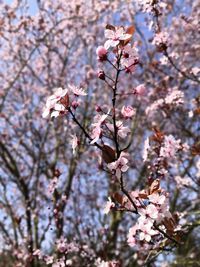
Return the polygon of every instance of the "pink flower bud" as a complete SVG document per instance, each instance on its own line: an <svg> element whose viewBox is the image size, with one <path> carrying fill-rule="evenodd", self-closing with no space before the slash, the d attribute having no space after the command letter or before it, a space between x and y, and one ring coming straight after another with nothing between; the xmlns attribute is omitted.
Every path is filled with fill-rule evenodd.
<svg viewBox="0 0 200 267"><path fill-rule="evenodd" d="M105 75L104 71L99 71L98 76L99 79L104 80L105 80Z"/></svg>
<svg viewBox="0 0 200 267"><path fill-rule="evenodd" d="M72 104L72 106L75 110L79 105L79 103L77 101L73 101Z"/></svg>
<svg viewBox="0 0 200 267"><path fill-rule="evenodd" d="M102 110L100 106L96 106L95 109L97 112L101 112Z"/></svg>
<svg viewBox="0 0 200 267"><path fill-rule="evenodd" d="M60 170L59 169L55 169L54 171L54 175L55 177L59 177L61 174Z"/></svg>
<svg viewBox="0 0 200 267"><path fill-rule="evenodd" d="M99 46L96 50L96 53L99 59L99 60L103 61L107 59L107 51L103 46Z"/></svg>

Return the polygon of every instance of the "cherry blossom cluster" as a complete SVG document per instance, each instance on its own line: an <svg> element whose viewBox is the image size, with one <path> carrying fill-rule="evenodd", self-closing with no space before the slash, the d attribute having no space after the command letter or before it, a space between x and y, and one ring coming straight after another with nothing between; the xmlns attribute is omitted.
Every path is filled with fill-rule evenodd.
<svg viewBox="0 0 200 267"><path fill-rule="evenodd" d="M178 239L177 224L177 218L170 213L169 206L169 194L165 190L160 187L160 179L152 180L147 189L140 191L135 191L129 192L129 195L134 202L137 208L136 212L139 216L135 225L130 228L128 233L127 240L129 246L133 247L135 251L138 251L141 257L147 253L151 250L155 250L159 249L161 242L168 242L167 239L170 239L176 243ZM110 211L124 210L133 211L133 207L130 199L126 196L122 197L114 195L113 200L109 197L109 201L106 203L104 211L106 214Z"/></svg>
<svg viewBox="0 0 200 267"><path fill-rule="evenodd" d="M122 173L126 172L128 170L129 166L127 165L128 163L128 154L123 152L119 155L121 156L115 161L109 164L108 165L108 169L112 171L114 171L115 176L119 179L121 177Z"/></svg>
<svg viewBox="0 0 200 267"><path fill-rule="evenodd" d="M181 142L181 140L177 140L171 135L164 137L164 141L162 146L160 150L160 156L164 158L166 158L173 159L175 156L177 152L178 151L182 149Z"/></svg>
<svg viewBox="0 0 200 267"><path fill-rule="evenodd" d="M131 45L130 42L134 29L132 26L127 29L121 26L119 27L115 27L111 25L107 25L105 32L105 36L107 40L104 45L105 46L100 46L96 49L96 53L99 61L103 63L108 63L119 73L123 71L130 73L134 72L139 60L137 51L136 47ZM110 134L115 134L117 128L117 137L124 139L130 133L130 129L126 126L124 126L123 121L115 119L115 123L112 122L113 114L110 110L103 110L98 105L96 111L102 114L96 115L92 124L92 131L91 135L92 139L91 144L93 144L103 137L108 130ZM128 105L121 108L122 119L130 119L136 115L136 109ZM114 80L110 77L101 69L98 74L98 77L103 80L108 84L108 80L114 82ZM133 94L143 95L145 92L145 88L143 84L134 89ZM109 84L110 88L116 92L115 85Z"/></svg>
<svg viewBox="0 0 200 267"><path fill-rule="evenodd" d="M153 154L155 155L156 154L157 155L159 160L164 159L171 161L177 156L177 152L182 151L187 151L188 147L187 144L182 143L180 139L176 140L174 136L172 135L164 135L160 132L157 132L158 136L154 140L155 135L152 139L151 137L152 141L156 141L156 145L151 147L149 137L145 140L144 144L143 155L143 160L146 161L147 161L148 157L150 158Z"/></svg>
<svg viewBox="0 0 200 267"><path fill-rule="evenodd" d="M152 43L156 46L162 51L162 50L166 50L167 46L168 46L168 42L169 38L168 33L164 32L158 32L160 33L156 33L155 35Z"/></svg>
<svg viewBox="0 0 200 267"><path fill-rule="evenodd" d="M60 87L56 89L55 90L54 94L48 97L47 99L45 108L44 108L42 116L45 118L51 115L51 117L57 117L61 115L67 114L69 107L71 107L75 109L79 106L79 102L77 101L77 97L87 95L87 94L83 88L74 86L75 85L69 85L68 88L64 89ZM74 96L70 97L71 93Z"/></svg>
<svg viewBox="0 0 200 267"><path fill-rule="evenodd" d="M176 222L169 210L168 194L165 190L160 188L160 180L167 171L165 171L161 163L168 159L173 159L178 151L184 148L183 147L180 140L176 140L172 135L168 136L158 132L154 136L154 140L156 144L154 153L157 155L160 168L155 172L156 176L149 176L149 186L148 190L129 192L125 189L123 183L123 177L129 169L129 160L130 156L127 152L121 151L118 153L117 158L114 156L107 165L108 169L120 184L121 190L125 195L124 197L109 197L104 209L104 213L107 214L111 211L124 210L131 211L139 215L137 222L134 226L130 228L128 236L128 243L138 251L142 248L147 251L152 249L159 248L160 242L165 238L173 240L176 244L177 240L172 237L176 235L175 230ZM132 55L126 48L127 44L124 47L120 48L120 43L129 38L126 31L121 28L113 28L109 26L105 35L109 40L105 43L104 47L99 47L97 50L98 59L103 62L107 62L109 53L106 49L117 47L118 52L120 50L120 55L124 55L124 51ZM95 141L97 141L102 135L99 125L104 126L114 134L117 134L116 144L120 138L125 138L130 131L129 127L124 127L122 123L115 120L111 123L106 121L110 119L110 110L107 114L106 111L102 116L98 115L98 119L99 123L95 121L94 128L96 132ZM169 90L169 91L165 99L161 99L160 105L170 106L171 105L178 106L183 104L183 100L184 94L178 90ZM125 118L133 116L135 112L132 107L123 107L121 111ZM149 138L145 142L145 146L143 158L147 159L152 148L150 147ZM138 89L142 91L141 96L145 93L146 89L144 85L140 85L135 91L136 94ZM106 80L107 75L103 70L99 74L99 79ZM118 68L122 61L118 59ZM162 44L167 41L163 39ZM170 231L170 237L168 234Z"/></svg>
<svg viewBox="0 0 200 267"><path fill-rule="evenodd" d="M138 51L136 47L131 45L130 42L133 32L133 28L131 27L126 30L125 29L125 28L121 26L119 27L115 27L111 25L107 25L105 32L105 38L108 39L105 43L104 46L99 46L96 51L98 59L101 61L105 61L109 59L109 52L111 51L116 55L116 58L121 67L121 69L125 69L126 72L130 72L131 73L135 71L135 68L138 63L139 59L138 55ZM105 77L101 74L104 74L104 72L100 72L100 76L103 80ZM118 54L119 57L117 57Z"/></svg>
<svg viewBox="0 0 200 267"><path fill-rule="evenodd" d="M154 147L150 145L149 137L145 142L144 156L145 161L151 155L157 155L157 160L155 161L154 168L151 168L152 172L149 177L149 185L147 189L140 191L127 192L126 196L122 197L118 195L113 195L113 198L109 197L104 208L104 213L107 214L111 211L115 212L119 210L130 211L139 215L136 224L129 229L128 238L127 243L137 251L141 253L137 254L142 257L150 251L159 249L162 242L169 242L166 240L170 240L177 244L180 238L179 236L177 224L178 224L178 218L171 214L169 206L169 195L165 190L160 187L160 182L161 180L167 172L165 164L165 160L172 160L177 156L177 152L186 148L181 142L181 140L177 140L171 135L164 135L156 129L154 136L151 137L151 143L153 140L156 145ZM117 161L108 164L108 168L112 171L114 170L114 174L119 180L128 169L128 154L122 153ZM182 186L187 186L191 185L191 181L184 179L181 181ZM177 180L178 176L174 179Z"/></svg>
<svg viewBox="0 0 200 267"><path fill-rule="evenodd" d="M93 252L89 249L87 245L84 245L82 249L77 243L73 242L68 242L68 240L63 237L59 238L61 239L56 240L55 245L55 250L53 256L47 255L42 251L38 249L34 251L33 256L36 257L48 265L52 266L53 267L67 267L74 266L74 262L73 257L71 259L70 255L74 255L77 253L81 253L83 257L84 257L87 253L88 257L94 258Z"/></svg>
<svg viewBox="0 0 200 267"><path fill-rule="evenodd" d="M186 177L182 177L177 175L177 176L174 177L175 180L177 185L177 188L182 189L180 188L188 187L193 185L193 182L191 178L187 176Z"/></svg>
<svg viewBox="0 0 200 267"><path fill-rule="evenodd" d="M128 192L124 184L124 177L127 173L129 168L130 155L126 152L128 147L124 147L124 141L131 132L129 123L136 115L136 108L129 105L119 107L117 103L120 95L120 90L118 87L120 72L133 73L139 61L137 50L135 46L131 44L131 39L134 32L134 28L115 27L111 25L107 25L105 31L106 41L103 46L99 46L96 51L97 56L102 65L107 64L113 69L111 75L102 69L99 71L98 76L110 90L110 97L112 100L112 107L96 105L96 113L90 126L86 129L79 121L77 116L71 111L71 107L76 108L78 104L74 105L75 100L72 100L71 92L76 97L86 95L85 90L73 86L69 86L65 89L59 88L47 100L43 115L45 117L51 114L51 117L56 117L70 113L74 122L83 132L88 140L90 145L93 145L101 151L102 155L102 168L113 176L123 195L111 196L105 205L103 212L107 214L111 211L128 211L139 216L135 225L130 228L128 236L128 244L136 250L144 249L149 250L159 247L161 242L165 239L178 243L175 228L177 224L169 210L168 193L160 187L160 180L164 175L164 161L170 159L174 159L178 151L183 149L183 145L171 135L165 135L157 130L152 138L156 145L152 148L148 138L145 142L145 146L143 156L144 161L151 157L156 155L157 160L154 166L155 172L151 172L148 178L148 186L145 190ZM177 106L182 105L184 96L182 92L178 90L170 90L165 98L157 101L157 108L161 106ZM141 97L146 94L146 88L144 84L140 84L129 93L127 95L137 96ZM71 141L74 154L79 142L78 137L74 134ZM65 243L61 242L57 249L65 254ZM103 262L101 266L115 266L111 263ZM53 191L55 186L54 182L50 189ZM149 112L152 107L145 111ZM49 261L53 260L50 257Z"/></svg>
<svg viewBox="0 0 200 267"><path fill-rule="evenodd" d="M155 191L154 193L147 195L141 193L142 198L137 197L138 205L138 212L140 216L137 221L135 225L129 229L128 240L129 245L134 247L137 246L139 250L141 246L145 245L145 241L152 245L152 246L156 244L156 240L159 240L160 236L160 232L156 228L156 226L162 224L162 228L165 232L168 229L162 223L166 220L173 220L171 213L169 211L169 206L166 192L162 190L162 194Z"/></svg>
<svg viewBox="0 0 200 267"><path fill-rule="evenodd" d="M135 261L143 266L163 266L162 261L166 260L165 267L170 265L196 265L199 257L198 249L199 203L200 167L199 117L200 113L199 78L200 71L199 58L199 20L200 0L170 1L165 0L107 1L83 1L43 0L39 1L13 0L11 4L0 2L1 65L0 142L0 158L1 166L0 193L1 209L0 224L1 238L0 265L12 265L18 267L43 265L57 267L76 266L119 267L136 265ZM48 97L42 116L53 121L41 120L41 106L39 102L44 96ZM105 29L105 41L102 37L102 26L115 21L118 25L130 23L131 27L107 25ZM103 208L104 200L108 195L108 200ZM62 177L57 168L62 169ZM182 249L173 249L178 245ZM141 9L148 14L141 14ZM144 144L143 156L141 152Z"/></svg>
<svg viewBox="0 0 200 267"><path fill-rule="evenodd" d="M137 0L137 2L142 8L144 12L154 13L156 9L158 13L159 15L161 11L165 9L166 9L167 5L166 1L154 0Z"/></svg>
<svg viewBox="0 0 200 267"><path fill-rule="evenodd" d="M173 89L168 90L168 93L165 98L161 98L157 100L154 101L151 105L147 107L145 112L146 112L147 115L151 115L155 113L155 112L159 110L163 110L167 109L168 110L173 108L177 108L182 106L184 102L184 93L181 91L177 89Z"/></svg>

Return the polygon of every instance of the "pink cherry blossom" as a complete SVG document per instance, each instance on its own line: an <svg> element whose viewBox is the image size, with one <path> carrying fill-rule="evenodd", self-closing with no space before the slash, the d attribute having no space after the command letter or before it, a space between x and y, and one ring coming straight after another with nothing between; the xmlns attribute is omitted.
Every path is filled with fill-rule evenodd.
<svg viewBox="0 0 200 267"><path fill-rule="evenodd" d="M61 87L56 89L55 90L54 94L47 99L47 103L48 102L52 104L58 103L59 99L60 101L62 97L63 98L68 92L68 89L62 89Z"/></svg>
<svg viewBox="0 0 200 267"><path fill-rule="evenodd" d="M98 78L102 80L105 80L105 76L106 78L104 71L101 71L101 69L98 73Z"/></svg>
<svg viewBox="0 0 200 267"><path fill-rule="evenodd" d="M139 58L138 56L138 52L136 48L131 46L132 45L128 44L123 48L123 52L121 62L122 66L126 68L127 70L127 71L131 72L135 71L135 67L138 62Z"/></svg>
<svg viewBox="0 0 200 267"><path fill-rule="evenodd" d="M129 229L129 231L127 237L127 243L130 245L128 246L134 247L136 244L136 240L135 235L136 237L136 231L138 230L138 226L137 224L135 225Z"/></svg>
<svg viewBox="0 0 200 267"><path fill-rule="evenodd" d="M83 88L75 86L76 85L69 85L68 87L71 92L73 92L74 95L79 96L86 96L87 94L85 90Z"/></svg>
<svg viewBox="0 0 200 267"><path fill-rule="evenodd" d="M89 143L93 144L98 141L101 136L102 132L101 125L97 124L93 129L92 132L91 137L93 140Z"/></svg>
<svg viewBox="0 0 200 267"><path fill-rule="evenodd" d="M158 216L158 211L156 207L154 206L156 205L150 204L148 205L144 208L140 208L138 211L138 212L141 216L142 217L145 219L151 218L151 219L155 220Z"/></svg>
<svg viewBox="0 0 200 267"><path fill-rule="evenodd" d="M116 177L119 178L121 177L121 173L126 172L128 170L129 166L127 165L128 161L127 157L126 159L126 154L123 153L123 151L117 161L113 162L108 164L108 170L109 168L112 172L114 169Z"/></svg>
<svg viewBox="0 0 200 267"><path fill-rule="evenodd" d="M65 267L66 266L65 262L66 262L64 258L63 259L59 259L54 263L53 263L52 267Z"/></svg>
<svg viewBox="0 0 200 267"><path fill-rule="evenodd" d="M156 34L153 40L153 44L155 44L157 46L163 45L164 43L165 45L169 42L168 41L169 36L167 32L160 32Z"/></svg>
<svg viewBox="0 0 200 267"><path fill-rule="evenodd" d="M190 178L186 176L187 177L182 177L177 175L177 176L174 177L175 180L177 184L177 186L179 189L185 187L191 186L192 185L192 181L191 178Z"/></svg>
<svg viewBox="0 0 200 267"><path fill-rule="evenodd" d="M110 110L106 113L108 114L102 114L104 115L97 114L94 118L94 123L92 125L93 129L92 132L91 137L93 140L92 139L91 144L95 144L93 143L97 142L101 135L102 131L101 126L105 121L108 116L109 116Z"/></svg>
<svg viewBox="0 0 200 267"><path fill-rule="evenodd" d="M137 86L134 90L134 94L138 95L139 96L144 96L146 93L146 88L144 84L141 84Z"/></svg>
<svg viewBox="0 0 200 267"><path fill-rule="evenodd" d="M136 109L135 109L130 106L123 106L121 111L122 115L126 118L130 118L134 116L136 112Z"/></svg>
<svg viewBox="0 0 200 267"><path fill-rule="evenodd" d="M180 149L181 149L181 143L180 145L181 141L179 140L177 140L171 135L167 136L164 137L164 142L160 150L160 156L163 157L171 159L175 157L176 152Z"/></svg>
<svg viewBox="0 0 200 267"><path fill-rule="evenodd" d="M91 125L97 126L95 125L100 125L105 122L106 118L109 116L110 110L106 113L108 114L102 114L104 115L97 114L94 118L94 123Z"/></svg>
<svg viewBox="0 0 200 267"><path fill-rule="evenodd" d="M158 209L159 213L157 219L156 218L156 223L158 223L158 224L162 222L164 218L172 218L172 215L170 211L169 210L169 205L168 201L165 201L162 205L161 204L159 208L158 206Z"/></svg>
<svg viewBox="0 0 200 267"><path fill-rule="evenodd" d="M115 203L113 202L112 201L110 197L108 197L108 201L107 201L103 210L104 215L105 214L108 214L109 213L111 209L115 207Z"/></svg>
<svg viewBox="0 0 200 267"><path fill-rule="evenodd" d="M158 1L156 2L153 0L137 0L137 4L138 2L139 6L140 4L144 12L147 12L152 13L154 11L155 7L155 3L156 3L156 7L162 10L162 9L166 9L167 5L167 4L162 1Z"/></svg>
<svg viewBox="0 0 200 267"><path fill-rule="evenodd" d="M105 32L105 37L110 40L107 40L104 45L105 49L109 49L111 47L115 47L119 44L121 40L129 40L127 39L131 38L131 34L127 34L124 29L123 27L117 27L119 28L115 28L115 30L106 29Z"/></svg>
<svg viewBox="0 0 200 267"><path fill-rule="evenodd" d="M109 267L110 262L109 264L109 262L102 261L96 266L99 267Z"/></svg>
<svg viewBox="0 0 200 267"><path fill-rule="evenodd" d="M191 70L194 75L197 76L200 72L200 68L198 67L193 67Z"/></svg>
<svg viewBox="0 0 200 267"><path fill-rule="evenodd" d="M141 231L139 235L139 239L142 241L145 241L150 242L152 236L157 234L157 231L153 230L151 226L148 224L143 224L145 225L141 225L140 228Z"/></svg>
<svg viewBox="0 0 200 267"><path fill-rule="evenodd" d="M51 113L51 117L58 117L59 115L67 113L66 109L65 108L62 104L55 104L53 111Z"/></svg>
<svg viewBox="0 0 200 267"><path fill-rule="evenodd" d="M165 103L164 99L159 99L155 101L150 105L146 108L145 112L147 115L151 115L154 114L155 111L160 110L160 109Z"/></svg>
<svg viewBox="0 0 200 267"><path fill-rule="evenodd" d="M125 126L122 125L124 124L120 121L117 121L116 124L117 128L117 132L119 136L119 137L124 138L126 138L127 134L131 133L130 132L130 131L129 127ZM114 127L113 124L109 123L106 124L109 130L113 132L114 131Z"/></svg>
<svg viewBox="0 0 200 267"><path fill-rule="evenodd" d="M80 104L81 103L75 100L73 101L72 101L71 105L73 109L75 109L76 110Z"/></svg>
<svg viewBox="0 0 200 267"><path fill-rule="evenodd" d="M31 1L14 0L12 4L0 4L1 65L0 72L0 109L1 136L0 147L1 171L0 191L1 197L0 235L1 245L0 257L6 264L12 254L11 266L22 267L37 264L34 257L39 257L38 264L42 266L48 264L53 267L80 266L97 266L96 261L97 257L102 257L101 267L118 267L132 265L145 266L148 262L160 266L163 258L167 258L172 266L178 259L174 247L180 244L195 266L198 254L194 246L198 241L195 228L198 221L200 172L198 128L200 99L198 89L200 65L198 59L199 44L198 40L199 0L189 1L146 0L128 1L55 1L51 0L37 1L37 13L32 12ZM107 41L102 41L102 24L115 22L119 24L129 22L134 13L137 17L138 23L128 29L108 25L106 32ZM60 117L57 121L46 122L37 115L41 112L40 101L45 95L47 99L42 117ZM136 220L135 225L129 229L128 242L134 249L134 256L124 245L127 226ZM141 160L141 149L143 140L157 131L157 127L163 132L145 140L143 158L149 162L145 166ZM112 192L113 199L109 197L104 209L100 206L103 197L108 192ZM137 127L133 127L133 120L125 120L134 116L133 107L137 107ZM184 223L177 226L180 221L176 216L180 210L185 210ZM113 211L111 222L102 220L102 212L106 213ZM66 85L71 81L86 85L89 90L87 98L80 99L88 93L84 86ZM81 151L73 158L79 142L75 132L81 136ZM141 14L137 3L153 14ZM50 90L56 85L65 87L59 88L48 98ZM187 237L196 237L187 250ZM136 44L140 49L140 66L136 72L136 66L139 62ZM158 47L148 44L152 34L156 34L153 43ZM177 152L181 152L177 163L168 161L175 158ZM188 146L172 136L166 136L171 133L180 137ZM153 119L143 111L155 111ZM119 262L107 261L115 256L119 258ZM174 204L171 214L170 209L169 196ZM116 222L120 223L117 231L112 231ZM106 47L99 46L94 56L94 50L102 42ZM68 111L71 115L67 121L64 116ZM130 163L128 155L121 151L129 151L131 156ZM189 229L193 230L190 235L183 235ZM125 73L135 71L134 77ZM112 114L103 112L112 108ZM191 119L186 115L190 109ZM42 249L52 254L45 255ZM151 32L144 28L151 26ZM166 255L165 248L172 255ZM151 89L147 93L145 85ZM98 77L94 74L98 68ZM171 192L166 192L163 188L167 188ZM60 172L57 168L62 169L63 176ZM130 40L134 31L134 39ZM191 180L185 174L191 175ZM165 59L166 65L161 64Z"/></svg>
<svg viewBox="0 0 200 267"><path fill-rule="evenodd" d="M157 193L156 193L149 195L148 198L150 201L152 203L156 205L160 205L164 204L165 200L166 200L166 196L164 195L160 195Z"/></svg>
<svg viewBox="0 0 200 267"><path fill-rule="evenodd" d="M46 105L43 110L43 115L42 113L43 118L46 118L51 112L51 117L56 117L60 114L65 111L65 106L63 104L59 103L61 100L65 98L65 97L68 93L68 89L57 88L54 94L47 98Z"/></svg>
<svg viewBox="0 0 200 267"><path fill-rule="evenodd" d="M184 93L181 91L177 89L173 90L169 90L169 92L167 96L165 98L165 103L169 105L173 105L171 104L178 106L183 104L184 102Z"/></svg>

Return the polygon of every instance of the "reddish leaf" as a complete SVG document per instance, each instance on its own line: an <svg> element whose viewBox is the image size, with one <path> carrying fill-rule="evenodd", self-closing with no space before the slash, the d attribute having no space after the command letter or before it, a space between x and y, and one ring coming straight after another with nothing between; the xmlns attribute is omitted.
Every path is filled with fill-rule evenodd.
<svg viewBox="0 0 200 267"><path fill-rule="evenodd" d="M151 138L151 140L155 141L156 142L161 143L162 142L164 138L164 134L156 127L153 129L155 133L154 134Z"/></svg>
<svg viewBox="0 0 200 267"><path fill-rule="evenodd" d="M196 115L200 115L200 108L198 108L194 110L194 112Z"/></svg>
<svg viewBox="0 0 200 267"><path fill-rule="evenodd" d="M117 192L113 194L113 199L121 205L123 205L123 196Z"/></svg>
<svg viewBox="0 0 200 267"><path fill-rule="evenodd" d="M129 39L119 42L124 46L129 43L129 42L132 38L133 35L135 31L135 27L133 26L131 26L127 28L126 33L131 35L131 36Z"/></svg>
<svg viewBox="0 0 200 267"><path fill-rule="evenodd" d="M153 181L149 188L149 194L151 194L155 193L160 192L160 181L161 180L157 179Z"/></svg>
<svg viewBox="0 0 200 267"><path fill-rule="evenodd" d="M191 149L191 152L193 156L200 155L200 143L196 143L198 144L194 144Z"/></svg>
<svg viewBox="0 0 200 267"><path fill-rule="evenodd" d="M69 105L69 97L70 96L66 95L65 96L61 98L60 103L63 104L67 109Z"/></svg>
<svg viewBox="0 0 200 267"><path fill-rule="evenodd" d="M133 35L135 31L135 27L133 26L131 26L127 28L126 33L129 34Z"/></svg>
<svg viewBox="0 0 200 267"><path fill-rule="evenodd" d="M163 222L163 223L167 230L167 233L173 233L174 231L175 226L175 222L174 222L173 218L165 218Z"/></svg>
<svg viewBox="0 0 200 267"><path fill-rule="evenodd" d="M110 146L106 145L105 144L102 148L102 156L103 160L107 163L111 163L111 162L115 161L115 152Z"/></svg>

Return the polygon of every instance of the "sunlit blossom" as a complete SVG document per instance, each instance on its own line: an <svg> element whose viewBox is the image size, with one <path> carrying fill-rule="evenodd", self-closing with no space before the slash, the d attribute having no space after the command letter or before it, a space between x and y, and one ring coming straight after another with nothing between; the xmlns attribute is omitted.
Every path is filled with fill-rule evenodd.
<svg viewBox="0 0 200 267"><path fill-rule="evenodd" d="M123 173L127 171L129 167L127 164L128 163L128 159L126 158L126 154L122 153L121 154L117 161L113 162L109 164L108 163L108 167L112 172L114 169L116 177L119 178L121 177L121 173Z"/></svg>
<svg viewBox="0 0 200 267"><path fill-rule="evenodd" d="M112 201L110 197L108 197L108 201L107 201L103 210L104 214L108 214L113 207L115 207L115 203Z"/></svg>
<svg viewBox="0 0 200 267"><path fill-rule="evenodd" d="M123 106L121 110L121 112L125 119L126 118L132 118L136 113L136 109L135 109L130 106Z"/></svg>
<svg viewBox="0 0 200 267"><path fill-rule="evenodd" d="M80 87L78 87L74 85L69 85L68 87L71 92L73 92L74 95L79 96L86 96L87 94L85 90L86 89L84 89Z"/></svg>
<svg viewBox="0 0 200 267"><path fill-rule="evenodd" d="M124 29L123 27L117 27L119 28L115 28L115 30L107 29L105 31L105 37L110 40L107 40L104 45L105 49L109 49L111 47L115 47L119 44L121 40L129 40L127 39L131 38L131 34L127 34Z"/></svg>

